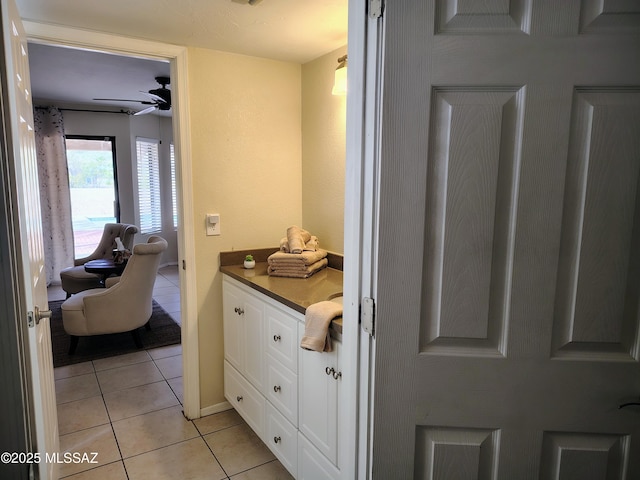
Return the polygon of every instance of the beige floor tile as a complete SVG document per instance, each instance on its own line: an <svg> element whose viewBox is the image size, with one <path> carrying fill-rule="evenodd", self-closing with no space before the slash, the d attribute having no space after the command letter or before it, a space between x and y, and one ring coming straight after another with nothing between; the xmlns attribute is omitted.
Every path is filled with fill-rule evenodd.
<svg viewBox="0 0 640 480"><path fill-rule="evenodd" d="M162 285L160 285L156 282L155 286L154 284L153 295L154 299L158 300L155 298L159 296L175 294L176 292L176 287L172 285L167 285L166 283Z"/></svg>
<svg viewBox="0 0 640 480"><path fill-rule="evenodd" d="M164 378L152 360L148 362L139 363L97 372L96 373L103 394L115 391L152 383L163 380Z"/></svg>
<svg viewBox="0 0 640 480"><path fill-rule="evenodd" d="M176 396L181 404L184 404L184 392L183 377L177 377L167 380L167 381Z"/></svg>
<svg viewBox="0 0 640 480"><path fill-rule="evenodd" d="M113 426L123 458L126 458L197 437L199 434L193 423L184 418L181 405L160 410L114 422Z"/></svg>
<svg viewBox="0 0 640 480"><path fill-rule="evenodd" d="M128 480L124 465L122 461L112 463L66 477L65 480Z"/></svg>
<svg viewBox="0 0 640 480"><path fill-rule="evenodd" d="M203 437L220 463L225 471L230 476L271 461L275 459L274 455L270 451L253 431L246 424L242 424L218 431Z"/></svg>
<svg viewBox="0 0 640 480"><path fill-rule="evenodd" d="M227 428L237 425L242 425L244 421L237 412L236 410L232 409L226 411L210 415L196 419L193 422L203 436L204 435Z"/></svg>
<svg viewBox="0 0 640 480"><path fill-rule="evenodd" d="M156 360L162 358L170 357L182 354L182 348L181 344L175 344L177 345L172 345L151 349L147 351L152 359Z"/></svg>
<svg viewBox="0 0 640 480"><path fill-rule="evenodd" d="M182 354L177 356L168 357L155 360L156 365L162 374L165 379L180 377L182 376Z"/></svg>
<svg viewBox="0 0 640 480"><path fill-rule="evenodd" d="M90 373L67 378L60 379L55 381L55 386L57 402L59 404L73 401L98 395L101 393L95 373Z"/></svg>
<svg viewBox="0 0 640 480"><path fill-rule="evenodd" d="M173 480L178 479L201 480L219 480L227 477L201 437L193 439L124 460L129 480Z"/></svg>
<svg viewBox="0 0 640 480"><path fill-rule="evenodd" d="M182 324L181 322L182 320L180 311L174 312L168 311L170 312L167 312L169 315L177 325L181 326Z"/></svg>
<svg viewBox="0 0 640 480"><path fill-rule="evenodd" d="M88 361L90 362L86 362L55 368L54 371L54 377L56 380L90 373L94 373L94 368L92 362Z"/></svg>
<svg viewBox="0 0 640 480"><path fill-rule="evenodd" d="M292 480L294 479L279 461L276 460L231 477L232 480Z"/></svg>
<svg viewBox="0 0 640 480"><path fill-rule="evenodd" d="M93 362L95 371L100 371L135 364L144 362L148 362L151 358L145 350L136 352L95 360Z"/></svg>
<svg viewBox="0 0 640 480"><path fill-rule="evenodd" d="M86 462L76 463L60 463L60 477L66 476L107 464L120 460L120 455L113 431L111 425L103 425L83 430L65 435L60 436L60 449L62 457L67 452L73 455L82 455L87 454L90 460L93 453L97 453L95 460L99 463L95 464Z"/></svg>
<svg viewBox="0 0 640 480"><path fill-rule="evenodd" d="M174 287L173 283L168 280L168 279L161 276L157 276L155 281L154 284L154 290L157 288Z"/></svg>
<svg viewBox="0 0 640 480"><path fill-rule="evenodd" d="M162 381L154 383L108 393L104 394L104 398L110 418L112 422L126 418L177 405L179 404L178 400L166 381Z"/></svg>
<svg viewBox="0 0 640 480"><path fill-rule="evenodd" d="M179 290L174 287L173 292L163 292L163 294L158 294L157 296L154 292L154 299L158 304L162 305L166 303L171 303L180 302L180 294Z"/></svg>
<svg viewBox="0 0 640 480"><path fill-rule="evenodd" d="M104 403L102 395L95 396L83 399L58 405L57 411L58 415L59 434L62 435L74 432L95 426L107 424L110 422Z"/></svg>
<svg viewBox="0 0 640 480"><path fill-rule="evenodd" d="M164 301L158 304L168 313L173 313L180 312L181 308L181 305L179 301Z"/></svg>

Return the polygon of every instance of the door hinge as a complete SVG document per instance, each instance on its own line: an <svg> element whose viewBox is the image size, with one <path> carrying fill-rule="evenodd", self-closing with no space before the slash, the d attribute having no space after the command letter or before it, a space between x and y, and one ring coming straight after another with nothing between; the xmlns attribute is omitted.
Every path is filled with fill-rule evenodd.
<svg viewBox="0 0 640 480"><path fill-rule="evenodd" d="M373 337L375 333L375 300L368 297L364 297L362 301L360 313L361 326L369 335Z"/></svg>
<svg viewBox="0 0 640 480"><path fill-rule="evenodd" d="M369 0L368 5L368 9L369 17L373 19L377 19L382 17L384 6L384 0Z"/></svg>

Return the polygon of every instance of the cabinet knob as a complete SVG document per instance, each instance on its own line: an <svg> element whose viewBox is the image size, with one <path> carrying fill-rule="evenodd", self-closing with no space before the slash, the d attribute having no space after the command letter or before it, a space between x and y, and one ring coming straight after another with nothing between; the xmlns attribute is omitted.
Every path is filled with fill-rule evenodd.
<svg viewBox="0 0 640 480"><path fill-rule="evenodd" d="M281 340L281 336L279 335L274 335L273 338L274 342L277 342Z"/></svg>
<svg viewBox="0 0 640 480"><path fill-rule="evenodd" d="M238 314L238 315L242 315L244 314L244 310L242 308L238 307L236 307L235 309L234 307L234 312Z"/></svg>
<svg viewBox="0 0 640 480"><path fill-rule="evenodd" d="M273 388L274 392L278 393L279 392L281 391L281 387L279 386L274 386Z"/></svg>
<svg viewBox="0 0 640 480"><path fill-rule="evenodd" d="M237 396L236 398L237 402L239 402L243 400L243 397L241 396Z"/></svg>
<svg viewBox="0 0 640 480"><path fill-rule="evenodd" d="M342 374L343 373L334 371L333 374L332 373L334 379L337 380L340 378L341 378Z"/></svg>
<svg viewBox="0 0 640 480"><path fill-rule="evenodd" d="M276 444L281 442L281 437L279 436L275 437L275 435L273 439Z"/></svg>
<svg viewBox="0 0 640 480"><path fill-rule="evenodd" d="M334 374L335 370L333 367L326 367L325 370L326 375L330 375Z"/></svg>

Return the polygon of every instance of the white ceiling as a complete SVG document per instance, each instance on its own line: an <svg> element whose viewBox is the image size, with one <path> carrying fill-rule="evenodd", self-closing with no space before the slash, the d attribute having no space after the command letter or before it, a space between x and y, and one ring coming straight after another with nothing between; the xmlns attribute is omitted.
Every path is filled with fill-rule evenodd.
<svg viewBox="0 0 640 480"><path fill-rule="evenodd" d="M51 104L69 106L115 107L135 112L142 110L148 106L136 102L96 101L95 98L129 99L136 100L150 100L139 92L161 87L155 80L156 76L169 76L169 63L52 46L29 43L29 57L32 94L36 105L47 105ZM170 112L157 112L169 117Z"/></svg>
<svg viewBox="0 0 640 480"><path fill-rule="evenodd" d="M258 0L253 6L244 0L84 0L15 0L22 19L182 45L199 47L298 63L305 63L345 45L347 41L347 0ZM93 102L93 98L145 99L139 92L159 87L154 77L169 74L169 64L41 45L30 44L29 49L33 98L98 105L106 102ZM125 108L142 109L141 104L120 102L113 105Z"/></svg>

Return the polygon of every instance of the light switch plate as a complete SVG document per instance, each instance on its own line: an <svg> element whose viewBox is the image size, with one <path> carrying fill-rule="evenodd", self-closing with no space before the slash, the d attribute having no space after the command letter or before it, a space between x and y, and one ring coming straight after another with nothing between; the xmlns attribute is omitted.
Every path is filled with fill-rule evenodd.
<svg viewBox="0 0 640 480"><path fill-rule="evenodd" d="M216 236L221 234L220 223L220 214L207 214L205 222L206 222L206 236Z"/></svg>

